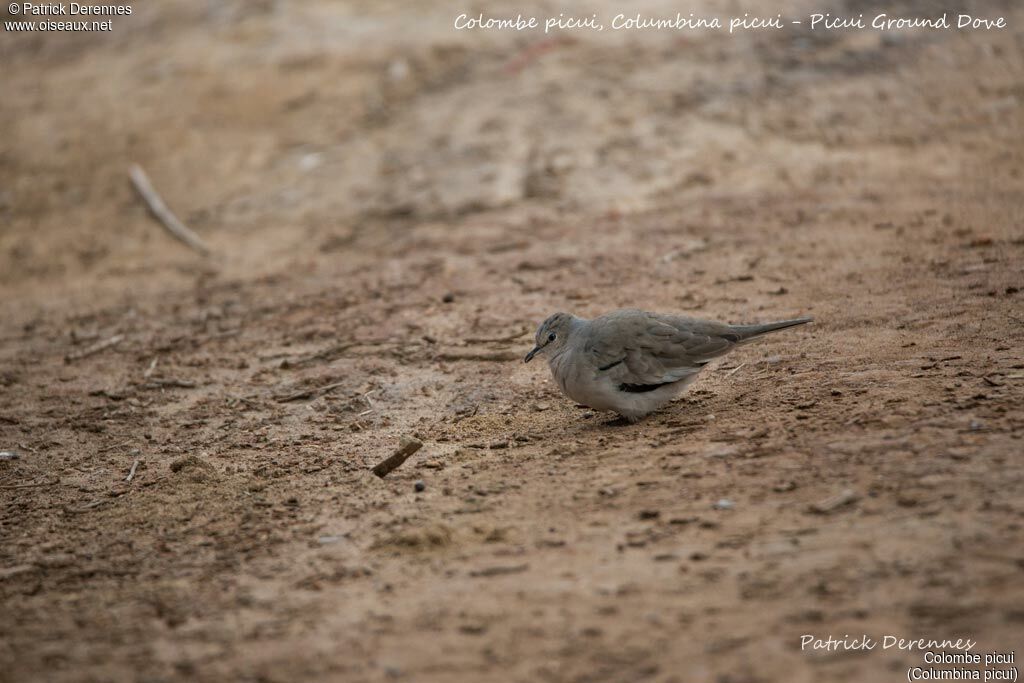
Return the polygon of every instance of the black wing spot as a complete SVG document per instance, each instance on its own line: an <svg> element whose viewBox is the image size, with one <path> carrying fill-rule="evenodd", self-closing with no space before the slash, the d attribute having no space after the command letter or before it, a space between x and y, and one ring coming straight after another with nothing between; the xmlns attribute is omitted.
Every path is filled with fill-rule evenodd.
<svg viewBox="0 0 1024 683"><path fill-rule="evenodd" d="M618 385L618 390L629 393L643 393L650 392L667 385L674 384L674 382L663 382L665 383L651 384L628 384L624 383Z"/></svg>
<svg viewBox="0 0 1024 683"><path fill-rule="evenodd" d="M625 358L619 360L598 368L599 371L605 371L610 369L624 362Z"/></svg>

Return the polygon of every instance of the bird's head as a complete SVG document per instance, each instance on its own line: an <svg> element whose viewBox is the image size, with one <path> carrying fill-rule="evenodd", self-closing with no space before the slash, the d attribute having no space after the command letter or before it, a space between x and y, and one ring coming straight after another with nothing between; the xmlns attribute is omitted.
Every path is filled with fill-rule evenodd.
<svg viewBox="0 0 1024 683"><path fill-rule="evenodd" d="M523 362L529 362L536 355L542 352L556 353L567 344L573 327L574 316L560 312L549 316L538 328L535 338L535 346L526 356Z"/></svg>

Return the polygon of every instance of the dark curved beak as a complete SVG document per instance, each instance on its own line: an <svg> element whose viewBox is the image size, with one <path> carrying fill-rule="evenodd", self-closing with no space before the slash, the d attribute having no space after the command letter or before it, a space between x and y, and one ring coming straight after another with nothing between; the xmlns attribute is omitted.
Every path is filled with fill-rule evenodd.
<svg viewBox="0 0 1024 683"><path fill-rule="evenodd" d="M542 347L536 346L524 357L524 363L530 362L536 354L540 352Z"/></svg>

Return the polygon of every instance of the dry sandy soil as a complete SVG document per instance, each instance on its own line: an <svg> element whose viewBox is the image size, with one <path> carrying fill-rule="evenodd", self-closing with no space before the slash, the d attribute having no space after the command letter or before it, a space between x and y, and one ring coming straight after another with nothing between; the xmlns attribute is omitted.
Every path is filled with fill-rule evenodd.
<svg viewBox="0 0 1024 683"><path fill-rule="evenodd" d="M1016 2L978 2L978 13L1007 15L1011 27L1000 31L672 33L482 33L451 30L460 3L141 2L106 35L0 33L0 288L0 448L20 457L0 462L0 681L665 681L717 683L904 680L920 651L801 652L800 635L974 639L979 652L1019 649L1024 633L1024 144L1024 12ZM591 315L627 305L742 322L811 314L818 322L744 348L712 368L685 398L638 424L621 426L560 396L542 364L522 364L536 324L556 309ZM142 163L167 201L214 249L207 259L167 237L130 188L126 169ZM425 447L383 481L367 470L413 434ZM874 4L850 0L825 7L788 1L781 12L874 13ZM930 14L946 7L893 0L889 13ZM725 0L700 5L699 12L727 14L737 8ZM560 8L526 1L517 11L549 14ZM647 2L643 11L675 14L677 6Z"/></svg>

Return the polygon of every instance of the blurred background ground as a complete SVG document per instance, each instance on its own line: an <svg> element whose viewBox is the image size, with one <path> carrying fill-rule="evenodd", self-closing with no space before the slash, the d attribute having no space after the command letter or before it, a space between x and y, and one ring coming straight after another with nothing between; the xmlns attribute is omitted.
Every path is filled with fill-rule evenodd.
<svg viewBox="0 0 1024 683"><path fill-rule="evenodd" d="M544 35L451 30L459 12L499 13L494 3L144 2L110 34L0 34L0 116L0 448L21 456L0 464L0 681L222 680L900 681L921 654L894 651L845 654L799 652L802 633L976 639L978 651L1013 650L1024 634L1022 462L1024 183L1024 14L1015 3L839 2L821 6L795 0L771 12L1007 15L1002 31L705 33L579 32ZM629 305L743 322L810 314L819 322L741 350L703 378L684 400L636 425L617 426L561 397L542 366L521 364L535 325L555 309L590 315ZM146 212L126 179L130 163L141 163L172 208L214 248L207 260L170 239ZM426 446L383 482L366 470L414 433ZM724 0L686 9L699 14L741 14L745 8ZM543 16L568 9L531 1L514 10ZM672 3L644 2L628 11L675 15ZM625 11L590 3L576 13Z"/></svg>

